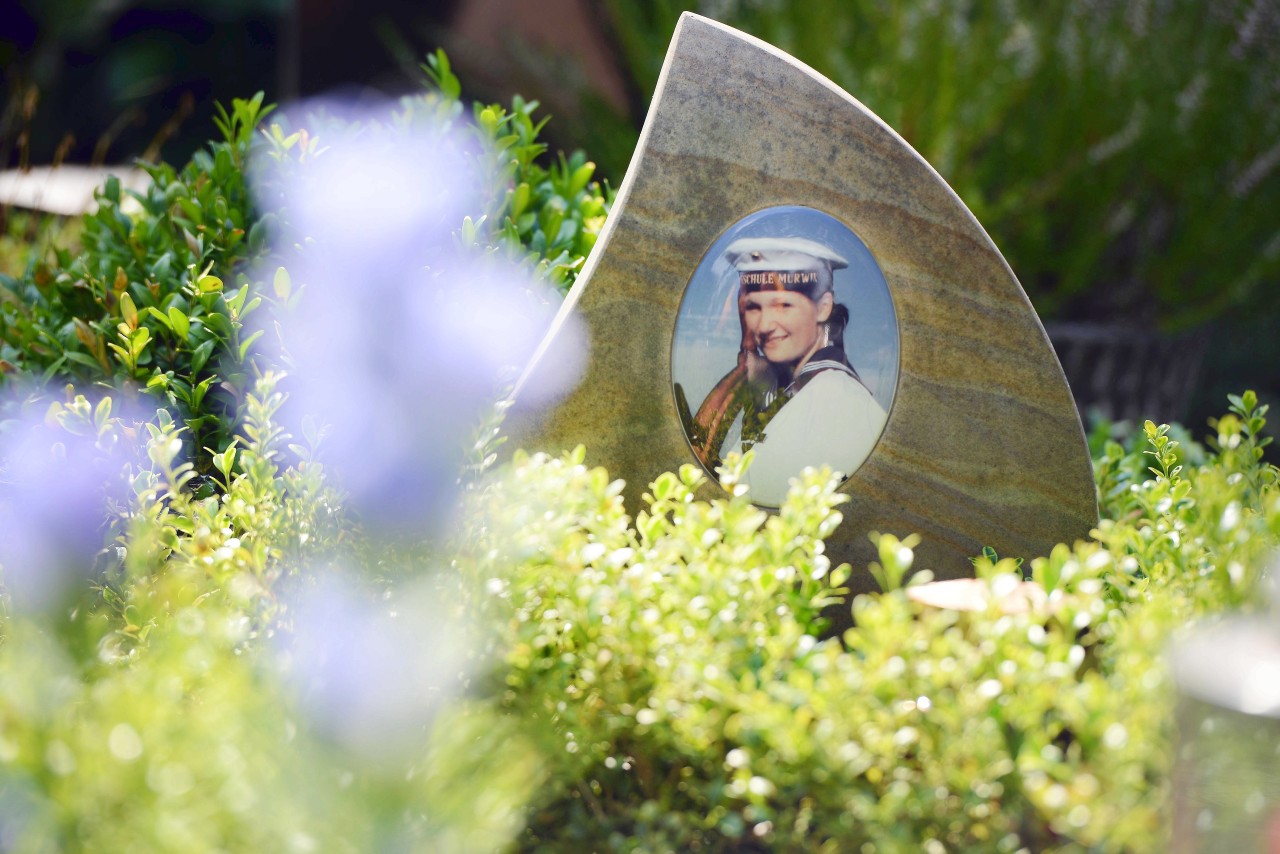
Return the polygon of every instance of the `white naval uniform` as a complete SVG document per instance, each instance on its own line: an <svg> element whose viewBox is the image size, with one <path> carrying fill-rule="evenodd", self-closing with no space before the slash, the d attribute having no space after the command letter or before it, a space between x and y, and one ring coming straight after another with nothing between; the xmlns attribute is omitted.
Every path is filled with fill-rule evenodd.
<svg viewBox="0 0 1280 854"><path fill-rule="evenodd" d="M827 466L845 476L855 471L870 453L884 428L888 415L862 383L844 370L828 369L819 371L782 406L765 427L764 439L754 444L755 458L744 479L755 502L767 506L779 506L785 497L790 481L806 467ZM722 449L741 451L741 420L741 416L726 438Z"/></svg>

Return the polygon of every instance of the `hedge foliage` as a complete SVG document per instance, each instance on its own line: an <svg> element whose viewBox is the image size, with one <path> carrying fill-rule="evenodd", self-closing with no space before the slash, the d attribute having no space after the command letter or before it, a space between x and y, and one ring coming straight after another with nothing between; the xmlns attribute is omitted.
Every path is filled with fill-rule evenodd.
<svg viewBox="0 0 1280 854"><path fill-rule="evenodd" d="M164 418L149 428L145 453L128 468L132 507L65 617L8 610L0 661L6 691L0 703L0 830L13 850L250 848L356 850L396 843L468 851L514 843L529 850L604 847L626 850L843 850L867 842L876 850L1163 850L1167 808L1173 693L1161 654L1171 633L1229 607L1250 607L1263 559L1280 534L1276 470L1256 456L1265 412L1246 396L1217 425L1216 448L1176 457L1153 424L1147 451L1107 443L1097 465L1105 517L1094 538L1023 564L1049 597L1028 612L1006 613L999 602L1025 574L1014 558L976 560L990 605L974 613L935 609L911 600L911 538L879 535L880 563L870 568L830 567L820 540L839 520L834 481L817 471L801 479L777 516L756 509L728 472L724 500L692 500L700 470L691 466L655 479L646 511L629 518L606 471L587 467L583 450L561 459L525 454L474 487L457 541L431 559L364 547L350 602L387 613L410 610L419 582L472 616L474 644L432 690L455 699L433 706L394 759L361 750L375 714L353 741L314 706L315 693L346 686L374 660L332 661L348 644L365 653L364 629L341 610L320 625L333 643L308 660L278 639L298 636L307 593L326 584L339 540L354 535L316 463L282 467L274 413L283 398L267 377L252 394L236 465L221 498L195 499L184 487L192 468L175 457L177 426ZM873 571L890 589L853 602L857 625L841 639L822 639L821 611L850 571ZM55 413L66 429L105 441L126 425L96 415L83 398ZM445 647L401 653L445 655ZM379 685L356 681L376 699Z"/></svg>
<svg viewBox="0 0 1280 854"><path fill-rule="evenodd" d="M551 740L544 747L553 783L541 791L526 838L529 848L552 850L858 850L1053 850L1164 851L1174 696L1162 655L1171 635L1196 620L1253 602L1261 565L1280 532L1276 469L1260 459L1265 409L1247 394L1217 424L1216 448L1197 466L1185 465L1166 427L1147 424L1144 450L1107 442L1096 464L1105 517L1092 538L1027 562L985 555L974 561L989 604L975 613L941 609L914 602L908 593L930 574L910 576L912 539L876 533L881 562L870 568L888 589L853 601L856 626L839 639L824 639L820 608L839 595L849 567L831 568L818 542L840 519L832 481L817 472L799 480L776 517L757 510L726 473L726 499L705 503L691 498L701 472L693 465L653 482L646 509L630 520L606 471L586 467L582 451L563 459L518 454L511 471L486 491L468 565L478 602L497 619L502 657L493 688L516 719L548 721ZM1001 604L1026 575L1049 594L1041 605L1010 614Z"/></svg>
<svg viewBox="0 0 1280 854"><path fill-rule="evenodd" d="M31 395L68 382L95 396L108 389L132 400L145 393L169 409L187 429L184 439L202 475L212 475L209 454L225 452L243 415L251 384L272 364L258 342L264 330L251 317L267 306L287 303L293 292L287 277L274 274L272 238L280 232L287 209L256 206L248 175L250 160L274 158L302 171L324 147L313 128L326 126L324 117L305 116L301 127L261 126L273 108L259 95L235 102L216 119L220 135L179 171L167 164L142 164L152 179L145 192L124 192L113 178L96 195L97 209L81 219L77 250L48 241L16 275L0 273L0 380ZM592 179L595 168L580 151L544 166L545 144L537 139L546 119L535 119L538 104L515 97L509 110L497 104L462 104L459 84L442 52L423 65L427 80L422 93L404 98L390 125L414 115L430 115L443 133L456 131L474 141L474 155L492 190L453 237L468 246L524 257L547 281L567 291L603 224L613 193ZM275 202L271 187L258 188L258 195Z"/></svg>
<svg viewBox="0 0 1280 854"><path fill-rule="evenodd" d="M483 700L463 700L439 712L393 765L371 759L323 725L325 707L315 707L315 684L352 678L314 649L306 660L280 640L298 631L296 611L322 575L311 563L330 555L346 527L318 466L281 467L283 433L272 419L284 399L268 375L251 391L234 469L221 496L199 499L191 494L192 464L180 459L180 426L163 416L148 426L141 452L124 470L132 491L109 543L82 572L65 609L43 615L6 596L0 664L0 842L10 851L151 850L369 851L395 848L465 850L493 848L511 837L523 821L517 809L537 778L537 764L517 726L486 708ZM82 396L52 415L70 435L87 436L103 450L131 426L117 418L98 416ZM381 600L388 585L367 578L320 629L344 645L357 640L361 624L350 615Z"/></svg>
<svg viewBox="0 0 1280 854"><path fill-rule="evenodd" d="M846 2L842 0L602 0L602 12L616 41L622 73L639 102L652 91L679 14L690 9L750 33L805 61L872 109L936 167L994 238L1042 315L1055 320L1108 318L1184 331L1221 318L1237 321L1278 310L1273 282L1280 269L1280 245L1273 215L1280 189L1276 135L1280 127L1280 92L1274 84L1280 61L1274 46L1280 15L1274 4L1237 0L1207 4L1194 0L1075 2L1071 0L957 0L953 2ZM618 124L598 120L585 126L579 140L627 155L632 148L618 137Z"/></svg>
<svg viewBox="0 0 1280 854"><path fill-rule="evenodd" d="M181 172L154 167L175 198L128 214L107 187L80 254L56 251L7 284L3 346L26 395L0 430L5 530L0 552L5 587L0 635L0 847L9 850L588 850L1164 850L1174 702L1162 651L1174 631L1227 609L1256 607L1259 570L1280 534L1276 469L1263 459L1266 408L1249 393L1234 399L1205 447L1153 423L1121 445L1098 433L1094 452L1103 520L1089 542L1059 545L1049 556L976 556L983 608L960 612L921 604L911 531L872 533L880 559L870 567L832 567L822 540L840 521L841 498L827 472L806 472L776 515L757 509L738 482L746 458L723 472L724 498L697 502L698 467L657 475L642 509L623 507L620 486L581 449L560 459L525 451L496 467L499 414L480 427L474 446L456 460L467 488L443 539L369 537L349 515L319 449L285 433L279 417L290 385L234 326L256 301L307 299L307 291L254 281L245 262L255 226L288 211L256 212L217 165L245 146L265 145L299 169L324 152L301 127L276 125L264 136L238 135L264 107L255 100L234 104L223 141ZM608 197L576 158L541 167L531 104L463 109L444 57L435 58L435 88L416 105L471 128L494 175L493 205L458 224L456 240L475 251L526 254L552 280L569 281L599 228ZM12 542L85 538L65 525L70 510L91 547L82 558L16 566ZM857 625L838 639L826 636L822 611L842 601L850 573L871 572L885 590L850 602ZM66 460L109 461L111 502L87 501ZM179 380L225 391L217 408L197 410L177 392ZM1046 592L1023 611L1003 604L1025 577ZM192 191L217 218L198 236L185 200ZM139 420L127 406L148 390L165 409ZM38 381L80 384L51 406ZM75 330L101 333L103 360ZM19 448L50 469L20 465ZM208 340L222 358L195 359ZM169 252L168 276L154 269Z"/></svg>

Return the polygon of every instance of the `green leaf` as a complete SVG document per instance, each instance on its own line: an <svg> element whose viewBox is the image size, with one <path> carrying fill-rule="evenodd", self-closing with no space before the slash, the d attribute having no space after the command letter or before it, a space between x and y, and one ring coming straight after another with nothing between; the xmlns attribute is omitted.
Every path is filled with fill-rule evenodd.
<svg viewBox="0 0 1280 854"><path fill-rule="evenodd" d="M196 226L202 224L204 219L203 212L198 201L189 197L182 197L177 199L176 204L179 209L192 226ZM193 239L188 232L187 237Z"/></svg>
<svg viewBox="0 0 1280 854"><path fill-rule="evenodd" d="M461 227L462 240L464 245L469 246L474 245L476 241L477 231L476 225L470 216L466 216Z"/></svg>
<svg viewBox="0 0 1280 854"><path fill-rule="evenodd" d="M246 285L225 296L226 301L233 317L237 317L241 311L249 290Z"/></svg>
<svg viewBox="0 0 1280 854"><path fill-rule="evenodd" d="M230 336L232 329L231 322L225 314L214 312L203 316L203 323L205 328L220 338L225 339Z"/></svg>
<svg viewBox="0 0 1280 854"><path fill-rule="evenodd" d="M658 501L664 501L670 494L675 485L675 476L670 473L663 473L653 484L653 496Z"/></svg>
<svg viewBox="0 0 1280 854"><path fill-rule="evenodd" d="M199 410L206 394L211 384L217 378L214 376L210 376L193 387L187 397L188 401L193 410Z"/></svg>
<svg viewBox="0 0 1280 854"><path fill-rule="evenodd" d="M190 252L198 259L203 259L204 247L203 236L198 237L190 232L188 229L184 228L183 233L186 245Z"/></svg>
<svg viewBox="0 0 1280 854"><path fill-rule="evenodd" d="M140 355L150 341L150 333L148 328L144 326L138 328L130 338L130 349L136 358Z"/></svg>
<svg viewBox="0 0 1280 854"><path fill-rule="evenodd" d="M213 453L209 448L204 449L210 453L213 464L218 471L223 474L224 478L229 478L233 470L237 452L234 441L228 446L226 450L220 454Z"/></svg>
<svg viewBox="0 0 1280 854"><path fill-rule="evenodd" d="M257 330L242 341L239 348L239 356L241 361L243 361L250 347L257 339L263 335L263 330Z"/></svg>
<svg viewBox="0 0 1280 854"><path fill-rule="evenodd" d="M254 223L248 230L247 239L250 251L255 253L261 250L266 242L267 230L266 219L264 218Z"/></svg>
<svg viewBox="0 0 1280 854"><path fill-rule="evenodd" d="M273 285L273 289L277 298L281 300L287 300L292 291L291 277L285 267L282 266L277 268L274 276Z"/></svg>
<svg viewBox="0 0 1280 854"><path fill-rule="evenodd" d="M571 176L568 191L568 196L573 196L584 190L594 173L596 166L593 162L587 162L575 170Z"/></svg>
<svg viewBox="0 0 1280 854"><path fill-rule="evenodd" d="M62 364L64 360L74 362L96 370L101 372L101 365L97 360L84 353L69 350L64 352L58 361L54 370L46 371L43 376L43 381L47 382Z"/></svg>
<svg viewBox="0 0 1280 854"><path fill-rule="evenodd" d="M156 306L147 306L147 313L161 322L167 328L172 329L172 324L167 314L161 311Z"/></svg>
<svg viewBox="0 0 1280 854"><path fill-rule="evenodd" d="M509 215L513 218L519 218L525 211L529 203L531 193L529 184L526 182L520 182L512 192Z"/></svg>
<svg viewBox="0 0 1280 854"><path fill-rule="evenodd" d="M203 275L197 282L197 290L203 294L214 293L222 290L224 285L222 280L216 276L210 275Z"/></svg>
<svg viewBox="0 0 1280 854"><path fill-rule="evenodd" d="M136 328L138 324L138 312L131 295L126 291L122 291L119 298L122 317L127 325L131 328Z"/></svg>
<svg viewBox="0 0 1280 854"><path fill-rule="evenodd" d="M210 339L197 346L192 352L191 367L193 372L197 372L202 369L209 359L215 344L214 340Z"/></svg>
<svg viewBox="0 0 1280 854"><path fill-rule="evenodd" d="M429 78L442 93L450 99L457 99L461 93L461 85L459 80L451 71L450 65L445 52L440 48L435 53L427 57L427 63L423 67Z"/></svg>
<svg viewBox="0 0 1280 854"><path fill-rule="evenodd" d="M103 428L110 416L112 405L112 401L110 397L104 397L96 406L94 412L94 422L95 426L99 431Z"/></svg>
<svg viewBox="0 0 1280 854"><path fill-rule="evenodd" d="M190 323L189 319L185 313L173 305L168 309L167 321L176 334L185 342L188 338Z"/></svg>

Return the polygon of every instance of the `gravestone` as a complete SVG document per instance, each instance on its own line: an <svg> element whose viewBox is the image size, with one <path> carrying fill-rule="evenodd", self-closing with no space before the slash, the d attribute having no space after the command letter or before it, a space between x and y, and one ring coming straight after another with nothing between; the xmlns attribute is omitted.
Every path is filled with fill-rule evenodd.
<svg viewBox="0 0 1280 854"><path fill-rule="evenodd" d="M833 560L852 562L854 592L875 588L864 566L875 557L866 532L920 533L915 565L946 579L970 573L969 558L990 545L1003 556L1044 555L1055 543L1086 537L1098 518L1090 458L1068 384L1033 308L997 248L954 192L900 136L836 85L771 45L688 12L677 27L637 149L605 228L549 335L576 313L586 324L591 350L583 381L562 404L541 414L520 413L518 388L510 428L518 446L554 452L585 443L590 461L627 480L626 499L633 514L652 479L689 462L711 468L727 451L754 447L757 468L824 462L845 473L843 522L826 543ZM751 495L764 507L778 505L775 473L763 472ZM711 477L699 497L725 495Z"/></svg>

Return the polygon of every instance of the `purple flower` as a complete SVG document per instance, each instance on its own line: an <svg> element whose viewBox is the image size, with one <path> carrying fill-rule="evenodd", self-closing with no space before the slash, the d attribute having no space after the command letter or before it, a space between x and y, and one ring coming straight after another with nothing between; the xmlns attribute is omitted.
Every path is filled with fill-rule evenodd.
<svg viewBox="0 0 1280 854"><path fill-rule="evenodd" d="M17 609L32 612L48 611L65 603L93 570L96 556L106 546L110 500L122 497L121 455L115 447L102 448L92 437L73 434L64 429L29 420L8 423L0 443L0 564L3 568L3 581Z"/></svg>
<svg viewBox="0 0 1280 854"><path fill-rule="evenodd" d="M462 455L482 417L515 381L544 337L561 299L533 278L526 266L459 244L455 234L467 214L479 219L488 193L484 154L470 136L429 121L389 117L389 110L356 113L340 105L326 110L347 120L318 133L322 153L261 179L285 211L280 249L294 286L303 289L292 309L276 316L285 360L292 378L290 412L317 418L327 429L322 458L349 495L349 504L380 534L422 533L445 522L453 506ZM580 336L566 335L556 362L566 369L541 389L529 389L526 400L546 399L575 381L581 359Z"/></svg>
<svg viewBox="0 0 1280 854"><path fill-rule="evenodd" d="M465 656L471 647L465 627L448 618L445 609L425 586L396 597L376 600L331 575L322 575L319 585L300 596L292 605L293 633L285 642L287 677L297 690L303 709L314 728L347 748L371 760L393 759L425 741L425 729L440 706L460 692L466 671Z"/></svg>

